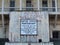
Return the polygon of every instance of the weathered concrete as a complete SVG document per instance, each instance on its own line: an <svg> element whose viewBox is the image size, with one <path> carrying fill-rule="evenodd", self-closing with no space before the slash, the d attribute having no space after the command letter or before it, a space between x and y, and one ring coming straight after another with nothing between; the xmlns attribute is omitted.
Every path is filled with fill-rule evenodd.
<svg viewBox="0 0 60 45"><path fill-rule="evenodd" d="M28 43L5 43L5 45L28 45Z"/></svg>
<svg viewBox="0 0 60 45"><path fill-rule="evenodd" d="M38 30L37 40L38 42L38 39L42 39L42 42L49 42L49 26L48 13L46 12L27 12L23 11L25 12L11 12L10 14L10 18L9 31L9 40L12 42L20 42L20 30L21 32L20 27L20 23L21 25L20 20L23 19L29 19L33 20L33 19L38 21L38 25L37 32Z"/></svg>
<svg viewBox="0 0 60 45"><path fill-rule="evenodd" d="M30 45L53 45L53 43L48 43L50 42L45 43L44 42L40 43L30 43ZM28 45L28 43L5 43L5 45Z"/></svg>

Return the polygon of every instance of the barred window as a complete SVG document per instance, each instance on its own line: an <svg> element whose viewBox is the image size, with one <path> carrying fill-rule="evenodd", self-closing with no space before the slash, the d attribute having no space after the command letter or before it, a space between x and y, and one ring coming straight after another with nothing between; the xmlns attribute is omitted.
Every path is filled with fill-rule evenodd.
<svg viewBox="0 0 60 45"><path fill-rule="evenodd" d="M10 0L10 8L11 6L10 11L14 11L14 8L12 7L15 7L15 0Z"/></svg>
<svg viewBox="0 0 60 45"><path fill-rule="evenodd" d="M42 0L42 6L44 7L48 7L48 1L46 0Z"/></svg>
<svg viewBox="0 0 60 45"><path fill-rule="evenodd" d="M33 7L32 2L32 0L26 0L26 8L27 6L26 10L32 10L34 9L30 7Z"/></svg>

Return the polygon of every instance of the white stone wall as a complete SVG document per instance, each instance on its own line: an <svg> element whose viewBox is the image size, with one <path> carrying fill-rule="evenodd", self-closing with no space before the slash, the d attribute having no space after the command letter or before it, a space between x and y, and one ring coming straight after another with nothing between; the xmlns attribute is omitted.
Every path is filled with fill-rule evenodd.
<svg viewBox="0 0 60 45"><path fill-rule="evenodd" d="M10 19L9 32L9 39L11 42L15 42L18 41L16 42L20 41L20 25L19 14L15 12L12 12L10 15Z"/></svg>
<svg viewBox="0 0 60 45"><path fill-rule="evenodd" d="M9 40L12 42L18 42L16 41L20 42L20 19L33 19L38 20L38 30L37 28L38 32L37 40L38 42L38 39L42 39L42 42L49 42L49 26L48 17L48 13L44 12L13 12L11 13L10 14L10 18L9 31Z"/></svg>
<svg viewBox="0 0 60 45"><path fill-rule="evenodd" d="M42 20L41 21L42 23L41 26L42 24L41 29L42 41L45 42L49 42L49 22L48 13L45 12L41 14L44 16L42 16Z"/></svg>

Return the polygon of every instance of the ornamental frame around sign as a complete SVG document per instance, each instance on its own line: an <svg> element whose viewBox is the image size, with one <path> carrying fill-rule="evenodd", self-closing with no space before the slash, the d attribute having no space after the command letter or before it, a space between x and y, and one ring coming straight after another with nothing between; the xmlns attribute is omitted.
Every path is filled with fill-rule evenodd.
<svg viewBox="0 0 60 45"><path fill-rule="evenodd" d="M20 19L20 35L27 36L35 36L36 35L37 37L38 33L38 20L32 19ZM21 20L35 20L37 24L36 25L36 34L21 34Z"/></svg>

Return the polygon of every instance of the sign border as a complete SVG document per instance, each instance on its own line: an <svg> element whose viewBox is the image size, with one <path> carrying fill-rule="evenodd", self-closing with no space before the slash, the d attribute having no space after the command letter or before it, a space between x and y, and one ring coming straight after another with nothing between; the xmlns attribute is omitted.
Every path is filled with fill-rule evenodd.
<svg viewBox="0 0 60 45"><path fill-rule="evenodd" d="M38 35L38 24L38 20L34 19L20 19L20 35L25 36L25 35L28 36L32 36L35 35L33 36ZM21 34L21 20L35 20L37 24L36 28L37 27L36 29L37 33L37 34Z"/></svg>

